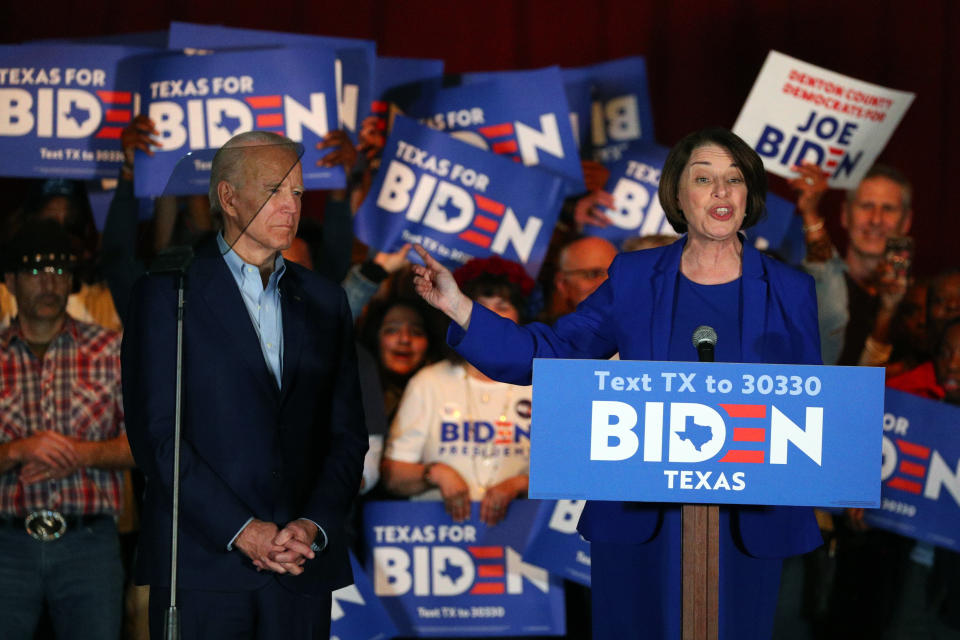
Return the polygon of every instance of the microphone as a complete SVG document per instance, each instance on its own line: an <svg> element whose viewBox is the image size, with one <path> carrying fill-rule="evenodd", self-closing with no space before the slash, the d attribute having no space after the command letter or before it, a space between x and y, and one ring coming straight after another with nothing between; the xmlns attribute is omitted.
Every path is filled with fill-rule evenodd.
<svg viewBox="0 0 960 640"><path fill-rule="evenodd" d="M692 340L693 344L697 350L700 362L714 362L714 348L718 339L716 331L711 326L701 325L695 329L692 335Z"/></svg>
<svg viewBox="0 0 960 640"><path fill-rule="evenodd" d="M194 256L192 247L187 245L178 245L165 248L159 252L147 270L150 275L162 274L184 274L187 270Z"/></svg>

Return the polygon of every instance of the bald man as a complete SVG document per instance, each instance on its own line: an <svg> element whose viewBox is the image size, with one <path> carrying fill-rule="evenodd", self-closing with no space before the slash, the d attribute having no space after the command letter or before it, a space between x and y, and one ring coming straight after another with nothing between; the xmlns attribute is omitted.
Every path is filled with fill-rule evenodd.
<svg viewBox="0 0 960 640"><path fill-rule="evenodd" d="M615 246L605 239L594 237L585 237L574 241L565 246L559 254L558 269L555 275L555 285L558 302L556 306L558 314L570 313L576 306L596 290L607 279L607 270L618 252Z"/></svg>

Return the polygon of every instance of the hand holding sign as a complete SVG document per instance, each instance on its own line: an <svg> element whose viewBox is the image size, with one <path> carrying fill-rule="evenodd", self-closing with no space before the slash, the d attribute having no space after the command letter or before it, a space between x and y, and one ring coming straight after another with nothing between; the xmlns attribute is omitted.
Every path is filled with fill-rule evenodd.
<svg viewBox="0 0 960 640"><path fill-rule="evenodd" d="M585 225L590 225L601 227L607 227L611 222L604 209L614 209L614 198L609 192L599 189L577 200L574 209L574 221L578 232L582 232Z"/></svg>
<svg viewBox="0 0 960 640"><path fill-rule="evenodd" d="M473 301L461 292L451 272L430 255L422 246L416 244L415 249L420 257L424 260L425 266L414 265L414 285L417 292L424 300L447 315L465 330L468 326L472 311Z"/></svg>
<svg viewBox="0 0 960 640"><path fill-rule="evenodd" d="M343 165L345 172L350 175L357 161L358 153L345 130L339 129L328 132L316 146L317 150L333 149L315 163L320 167L333 167L339 165Z"/></svg>
<svg viewBox="0 0 960 640"><path fill-rule="evenodd" d="M424 475L429 477L428 482L437 486L441 491L446 511L455 522L462 522L468 518L471 506L468 486L462 477L455 469L444 463L437 462L428 465L428 472Z"/></svg>
<svg viewBox="0 0 960 640"><path fill-rule="evenodd" d="M158 137L160 135L153 122L146 114L140 114L128 125L124 128L121 134L121 141L125 164L133 164L135 150L139 149L148 155L153 155L153 147L163 147Z"/></svg>
<svg viewBox="0 0 960 640"><path fill-rule="evenodd" d="M825 172L817 165L811 162L805 161L800 165L796 165L791 168L798 173L797 177L787 180L791 187L798 191L797 208L804 217L804 223L809 225L808 216L818 217L818 206L823 194L828 190L827 178L829 174Z"/></svg>
<svg viewBox="0 0 960 640"><path fill-rule="evenodd" d="M502 482L487 489L481 503L480 520L488 526L493 526L497 524L505 517L510 503L519 496L526 493L528 486L528 475L518 475L507 479Z"/></svg>

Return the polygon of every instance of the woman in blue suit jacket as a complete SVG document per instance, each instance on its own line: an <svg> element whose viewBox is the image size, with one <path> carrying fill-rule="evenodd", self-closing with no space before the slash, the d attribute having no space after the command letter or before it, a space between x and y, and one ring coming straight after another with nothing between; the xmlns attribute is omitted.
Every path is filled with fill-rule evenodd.
<svg viewBox="0 0 960 640"><path fill-rule="evenodd" d="M606 358L619 351L622 359L697 361L697 353L690 339L693 328L705 324L717 328L716 361L797 364L820 364L816 302L812 278L767 257L744 243L738 232L756 223L764 209L766 180L761 159L742 139L724 129L708 129L688 135L671 150L660 178L659 198L668 219L678 232L687 234L670 246L620 255L610 267L608 280L573 312L551 327L535 323L522 327L499 318L462 296L448 271L418 246L427 266L416 267L418 292L453 319L447 340L467 359L492 378L516 384L530 384L533 357ZM593 501L586 504L578 530L592 543L594 638L680 638L680 507L673 505ZM811 550L822 542L811 508L721 507L720 538L720 638L770 638L782 558Z"/></svg>

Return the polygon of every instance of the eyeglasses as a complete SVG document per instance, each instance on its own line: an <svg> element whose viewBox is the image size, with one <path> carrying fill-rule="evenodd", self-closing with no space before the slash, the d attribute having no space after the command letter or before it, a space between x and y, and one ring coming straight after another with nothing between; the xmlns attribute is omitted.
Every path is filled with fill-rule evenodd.
<svg viewBox="0 0 960 640"><path fill-rule="evenodd" d="M566 277L579 277L584 279L593 280L607 277L607 269L603 268L593 268L591 269L582 269L562 270L561 273Z"/></svg>
<svg viewBox="0 0 960 640"><path fill-rule="evenodd" d="M23 269L18 272L22 275L37 277L43 274L53 275L57 277L68 277L72 275L72 271L60 267L46 266L44 267Z"/></svg>

